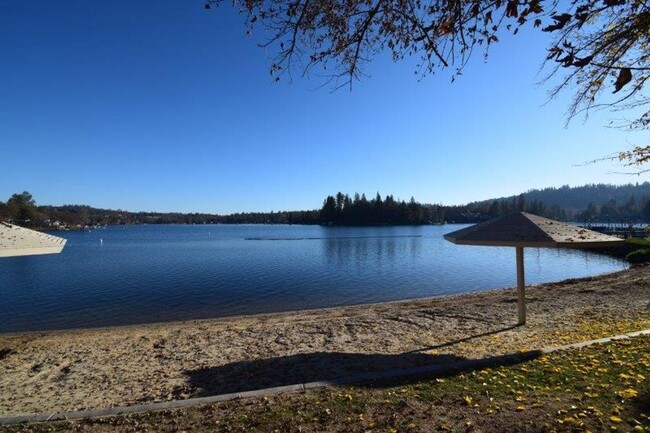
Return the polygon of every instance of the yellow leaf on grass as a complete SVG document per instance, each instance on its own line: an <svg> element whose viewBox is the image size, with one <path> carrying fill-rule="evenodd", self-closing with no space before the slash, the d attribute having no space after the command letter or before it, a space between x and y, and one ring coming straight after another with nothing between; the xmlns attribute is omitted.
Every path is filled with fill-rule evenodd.
<svg viewBox="0 0 650 433"><path fill-rule="evenodd" d="M579 422L575 419L571 417L566 417L562 419L558 419L557 421L559 424L568 425L577 425L578 423Z"/></svg>
<svg viewBox="0 0 650 433"><path fill-rule="evenodd" d="M624 390L618 392L618 394L622 397L628 399L634 398L637 397L638 393L636 390L629 388Z"/></svg>
<svg viewBox="0 0 650 433"><path fill-rule="evenodd" d="M610 421L611 421L615 423L621 423L623 421L620 417L616 416L612 416L610 417Z"/></svg>
<svg viewBox="0 0 650 433"><path fill-rule="evenodd" d="M471 405L473 400L472 401L472 397L468 396L466 396L464 397L464 401L467 405Z"/></svg>

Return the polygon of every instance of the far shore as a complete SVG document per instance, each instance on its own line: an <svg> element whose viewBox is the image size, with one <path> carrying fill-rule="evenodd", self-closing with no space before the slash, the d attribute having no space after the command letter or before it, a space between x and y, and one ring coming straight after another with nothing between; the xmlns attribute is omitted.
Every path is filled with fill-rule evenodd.
<svg viewBox="0 0 650 433"><path fill-rule="evenodd" d="M650 266L637 266L627 270L599 276L527 287L528 324L517 328L516 297L514 288L414 300L280 313L117 327L0 334L0 417L30 413L79 410L181 399L329 379L363 372L405 368L460 359L473 359L535 349L650 328Z"/></svg>

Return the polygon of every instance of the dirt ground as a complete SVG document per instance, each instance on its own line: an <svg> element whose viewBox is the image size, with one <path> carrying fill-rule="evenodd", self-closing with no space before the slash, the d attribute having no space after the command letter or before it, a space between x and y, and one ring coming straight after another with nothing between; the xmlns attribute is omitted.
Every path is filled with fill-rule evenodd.
<svg viewBox="0 0 650 433"><path fill-rule="evenodd" d="M528 324L517 328L516 290L509 289L454 296L361 306L222 319L96 329L0 335L0 417L39 412L69 411L180 399L335 378L363 372L402 368L469 358L481 358L569 343L618 333L650 328L650 266L640 266L625 271L597 277L527 287Z"/></svg>

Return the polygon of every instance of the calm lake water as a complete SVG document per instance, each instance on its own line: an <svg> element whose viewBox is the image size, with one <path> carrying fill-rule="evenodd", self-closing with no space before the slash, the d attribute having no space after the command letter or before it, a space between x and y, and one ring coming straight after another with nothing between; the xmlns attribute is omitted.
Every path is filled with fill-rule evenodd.
<svg viewBox="0 0 650 433"><path fill-rule="evenodd" d="M411 227L352 228L309 226L221 225L170 226L113 227L87 232L57 232L69 241L61 254L0 259L0 332L102 326L217 317L389 301L516 286L515 249L511 248L456 246L442 239L443 234L465 227L458 225ZM538 283L605 273L625 268L626 264L619 260L583 251L543 249L525 249L526 283Z"/></svg>

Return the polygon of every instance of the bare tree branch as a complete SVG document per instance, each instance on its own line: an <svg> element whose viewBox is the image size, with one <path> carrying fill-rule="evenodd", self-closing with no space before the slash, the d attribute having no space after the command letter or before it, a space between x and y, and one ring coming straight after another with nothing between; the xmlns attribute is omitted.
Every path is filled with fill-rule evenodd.
<svg viewBox="0 0 650 433"><path fill-rule="evenodd" d="M572 90L575 95L568 109L568 121L578 114L586 115L592 110L608 107L629 108L647 104L650 99L645 94L645 84L650 76L650 10L646 0L571 0L567 3L555 0L230 0L245 15L248 28L261 25L270 36L262 45L275 54L269 72L278 79L299 65L304 76L317 66L326 74L326 82L337 88L351 85L363 76L362 66L384 50L388 50L396 62L408 55L417 55L421 59L416 72L426 75L453 66L457 76L465 68L476 47L480 47L487 59L490 46L498 41L504 33L516 34L522 26L530 24L557 36L549 48L545 64L551 68L545 81L560 78L560 82L550 92L551 99L561 92ZM636 165L649 162L647 147L639 146L636 151L620 152L621 161ZM649 123L643 118L633 122L635 129L649 129ZM207 0L206 9L229 0ZM615 98L610 95L623 90L623 96Z"/></svg>

